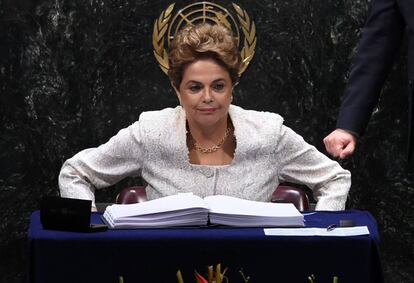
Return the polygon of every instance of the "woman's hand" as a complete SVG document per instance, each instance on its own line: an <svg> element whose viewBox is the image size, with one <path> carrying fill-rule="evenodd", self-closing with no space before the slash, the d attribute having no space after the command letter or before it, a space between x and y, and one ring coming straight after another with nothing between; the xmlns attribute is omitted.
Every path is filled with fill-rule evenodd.
<svg viewBox="0 0 414 283"><path fill-rule="evenodd" d="M340 159L344 159L350 156L354 153L356 147L357 139L354 135L344 130L340 129L336 129L327 136L323 140L326 149L328 153L334 157L339 157Z"/></svg>

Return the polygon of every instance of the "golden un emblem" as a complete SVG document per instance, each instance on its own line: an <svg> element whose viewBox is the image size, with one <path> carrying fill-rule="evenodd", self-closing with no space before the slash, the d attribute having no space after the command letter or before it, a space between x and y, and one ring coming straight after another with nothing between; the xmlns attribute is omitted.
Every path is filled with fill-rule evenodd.
<svg viewBox="0 0 414 283"><path fill-rule="evenodd" d="M237 40L238 45L241 50L242 64L239 72L239 76L245 71L253 57L255 52L256 42L256 29L255 24L250 18L246 11L236 4L232 3L232 7L234 8L238 23L230 12L225 8L214 3L204 1L191 4L183 8L173 15L175 3L169 5L167 9L162 12L154 24L153 35L153 45L155 57L160 67L164 73L168 74L169 65L168 60L168 54L166 50L173 39L175 34L183 27L188 24L195 24L203 22L207 22L213 24L222 24L232 31L234 36ZM241 40L240 31L242 31L243 39ZM240 41L243 41L243 47L240 46Z"/></svg>

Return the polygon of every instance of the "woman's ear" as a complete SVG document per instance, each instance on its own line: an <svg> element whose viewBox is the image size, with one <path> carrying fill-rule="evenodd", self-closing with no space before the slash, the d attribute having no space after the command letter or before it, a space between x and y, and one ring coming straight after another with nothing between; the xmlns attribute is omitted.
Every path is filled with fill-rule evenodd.
<svg viewBox="0 0 414 283"><path fill-rule="evenodd" d="M175 83L171 82L171 85L175 92L179 101L180 105L182 105L181 100L180 94L178 90L174 84Z"/></svg>

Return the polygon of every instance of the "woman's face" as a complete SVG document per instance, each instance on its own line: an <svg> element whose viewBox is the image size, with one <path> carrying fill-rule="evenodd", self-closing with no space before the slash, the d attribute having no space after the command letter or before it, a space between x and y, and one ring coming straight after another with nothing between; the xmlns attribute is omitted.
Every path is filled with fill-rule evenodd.
<svg viewBox="0 0 414 283"><path fill-rule="evenodd" d="M202 59L194 62L186 66L179 89L175 89L179 99L186 113L189 123L195 123L201 126L213 126L221 122L227 122L228 109L231 102L233 86L229 73L225 68L218 64L212 59Z"/></svg>

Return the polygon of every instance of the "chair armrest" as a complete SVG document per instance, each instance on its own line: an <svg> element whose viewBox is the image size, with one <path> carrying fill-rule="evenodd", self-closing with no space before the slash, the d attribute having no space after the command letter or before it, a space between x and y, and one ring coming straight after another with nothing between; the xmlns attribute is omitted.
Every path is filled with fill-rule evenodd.
<svg viewBox="0 0 414 283"><path fill-rule="evenodd" d="M145 186L131 186L133 187L128 187L121 190L121 192L117 195L116 199L116 203L119 204L127 204L138 203L147 201L147 194L146 196Z"/></svg>
<svg viewBox="0 0 414 283"><path fill-rule="evenodd" d="M293 203L298 210L301 211L305 211L309 210L309 200L308 196L304 190L292 186L284 185L279 185L275 190L273 194L272 195L271 202L278 203Z"/></svg>

